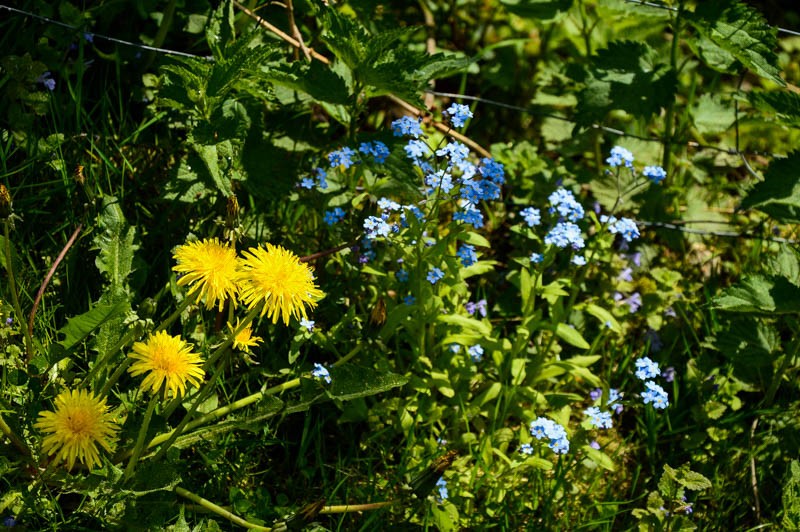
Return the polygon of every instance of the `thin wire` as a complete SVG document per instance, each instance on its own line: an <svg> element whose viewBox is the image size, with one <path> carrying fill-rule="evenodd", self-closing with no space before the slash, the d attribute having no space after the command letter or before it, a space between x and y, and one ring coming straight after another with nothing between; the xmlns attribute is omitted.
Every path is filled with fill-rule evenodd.
<svg viewBox="0 0 800 532"><path fill-rule="evenodd" d="M480 97L455 93L435 91L429 89L424 91L439 96L475 101L539 116L542 116L570 123L576 123L575 120L559 115L540 111ZM686 146L698 149L706 149L737 156L750 155L755 155L768 156L776 158L785 158L786 155L769 152L757 151L741 152L736 149L704 144L693 141L685 141ZM651 137L634 134L599 124L592 124L591 127L602 131L620 136L632 138L648 142L664 143L663 139L656 137Z"/></svg>
<svg viewBox="0 0 800 532"><path fill-rule="evenodd" d="M88 32L79 27L68 24L43 16L1 4L0 9L3 9L51 24L77 31L81 31L86 35L95 38L133 47L155 52L186 57L203 59L213 61L213 57L209 56L201 56L179 51L145 45L140 43L136 43L96 33Z"/></svg>

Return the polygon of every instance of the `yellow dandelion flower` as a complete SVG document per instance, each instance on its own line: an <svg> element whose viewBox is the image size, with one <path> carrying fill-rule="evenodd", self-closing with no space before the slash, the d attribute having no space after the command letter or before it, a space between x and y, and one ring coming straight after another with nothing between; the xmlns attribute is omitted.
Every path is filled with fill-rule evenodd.
<svg viewBox="0 0 800 532"><path fill-rule="evenodd" d="M233 345L234 349L238 349L244 351L249 351L249 348L257 346L262 340L262 338L257 336L252 336L252 324L248 324L246 327L239 331L240 332L233 337ZM236 325L234 326L229 323L228 326L232 333L241 326L238 319Z"/></svg>
<svg viewBox="0 0 800 532"><path fill-rule="evenodd" d="M146 342L136 342L133 346L133 353L127 355L135 361L128 369L132 376L148 373L139 387L144 390L150 389L154 393L158 393L164 383L167 391L176 396L184 396L187 383L198 387L205 374L201 366L202 361L199 355L191 351L191 346L177 336L170 336L164 330L150 336Z"/></svg>
<svg viewBox="0 0 800 532"><path fill-rule="evenodd" d="M56 454L55 461L66 460L70 470L78 460L90 469L97 465L101 465L98 446L112 453L113 441L119 428L113 420L105 399L96 398L92 393L84 390L68 390L59 394L55 400L55 411L42 411L34 427L47 434L43 439L42 450L45 454Z"/></svg>
<svg viewBox="0 0 800 532"><path fill-rule="evenodd" d="M296 318L307 317L305 306L314 307L317 301L323 296L323 292L316 287L311 269L291 252L279 246L266 244L266 248L252 248L243 253L244 257L241 262L240 285L240 298L251 309L263 304L261 316L267 315L275 324L280 316L287 326L291 315Z"/></svg>
<svg viewBox="0 0 800 532"><path fill-rule="evenodd" d="M201 241L190 242L177 248L173 255L177 262L172 270L182 274L176 283L180 286L189 284L189 294L197 293L198 300L205 298L206 309L211 309L216 303L221 312L226 300L231 299L235 300L237 293L236 277L237 273L237 261L236 252L233 247L223 244L215 238Z"/></svg>

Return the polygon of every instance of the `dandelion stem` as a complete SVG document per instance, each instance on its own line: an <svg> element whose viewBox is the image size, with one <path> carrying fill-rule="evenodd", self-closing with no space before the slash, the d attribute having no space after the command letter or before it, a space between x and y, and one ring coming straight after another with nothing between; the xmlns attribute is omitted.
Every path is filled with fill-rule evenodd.
<svg viewBox="0 0 800 532"><path fill-rule="evenodd" d="M4 223L4 248L6 268L8 275L9 289L11 293L14 310L16 317L19 322L20 327L23 331L25 339L26 353L26 360L29 362L33 355L32 336L29 330L21 321L24 315L20 306L13 266L11 252L10 229L9 231L10 223L8 219Z"/></svg>
<svg viewBox="0 0 800 532"><path fill-rule="evenodd" d="M268 396L275 395L279 393L299 386L301 381L300 378L295 378L261 392L255 393L206 414L188 423L183 427L182 432L190 431L201 426L259 401ZM180 427L180 424L175 430L162 434L154 438L148 443L147 448L156 446L172 438Z"/></svg>
<svg viewBox="0 0 800 532"><path fill-rule="evenodd" d="M394 501L383 501L383 502L349 505L335 505L325 506L320 510L319 514L333 514L365 511L379 509L392 505Z"/></svg>
<svg viewBox="0 0 800 532"><path fill-rule="evenodd" d="M195 503L238 525L248 529L268 532L273 529L249 522L227 510L218 505L187 490L178 486L174 488L175 493L190 500Z"/></svg>
<svg viewBox="0 0 800 532"><path fill-rule="evenodd" d="M149 402L144 419L140 428L135 445L125 470L124 476L124 480L132 479L136 464L143 450L147 431L152 418L153 411L158 400L159 394L154 394Z"/></svg>

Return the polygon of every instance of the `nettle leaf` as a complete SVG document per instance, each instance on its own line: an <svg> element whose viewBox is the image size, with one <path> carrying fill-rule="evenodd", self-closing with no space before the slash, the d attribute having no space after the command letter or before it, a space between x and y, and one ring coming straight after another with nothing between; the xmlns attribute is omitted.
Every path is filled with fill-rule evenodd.
<svg viewBox="0 0 800 532"><path fill-rule="evenodd" d="M768 24L761 13L756 9L740 2L729 0L709 0L700 3L694 13L686 13L687 20L701 35L734 57L746 67L758 75L784 87L785 83L779 75L780 71L777 55L772 51L777 47L777 30Z"/></svg>
<svg viewBox="0 0 800 532"><path fill-rule="evenodd" d="M224 175L218 165L219 157L216 145L209 145L191 144L195 151L202 161L208 174L219 190L226 197L230 197L233 193L230 178Z"/></svg>
<svg viewBox="0 0 800 532"><path fill-rule="evenodd" d="M765 91L755 90L748 93L748 99L753 106L763 112L771 114L771 120L777 119L779 123L795 127L800 126L800 94L786 91Z"/></svg>
<svg viewBox="0 0 800 532"><path fill-rule="evenodd" d="M782 492L783 519L781 523L785 530L797 530L800 526L800 463L796 460L791 460Z"/></svg>
<svg viewBox="0 0 800 532"><path fill-rule="evenodd" d="M207 93L210 98L224 98L231 89L243 78L250 76L258 76L262 65L275 58L277 51L271 46L260 44L252 45L252 41L258 34L254 31L239 39L224 50L227 57L219 59L212 67L207 84Z"/></svg>
<svg viewBox="0 0 800 532"><path fill-rule="evenodd" d="M800 223L800 151L795 151L784 159L775 159L766 172L764 181L757 183L743 200L740 206L741 209L755 208L782 222L793 223Z"/></svg>
<svg viewBox="0 0 800 532"><path fill-rule="evenodd" d="M733 105L729 103L724 103L720 94L704 93L699 99L696 105L692 107L691 115L694 123L698 130L702 134L717 134L728 130L734 124L736 117Z"/></svg>
<svg viewBox="0 0 800 532"><path fill-rule="evenodd" d="M760 275L754 275L745 278L742 282L735 286L723 290L722 294L712 299L712 306L722 311L768 314L800 313L800 288L784 277L768 277Z"/></svg>
<svg viewBox="0 0 800 532"><path fill-rule="evenodd" d="M344 79L333 70L317 61L309 63L296 62L289 64L281 63L273 64L263 68L260 77L266 81L292 89L307 94L316 100L337 104L348 104L350 91Z"/></svg>
<svg viewBox="0 0 800 532"><path fill-rule="evenodd" d="M222 60L225 55L223 52L225 46L232 41L235 35L235 17L233 2L230 0L223 0L215 10L208 22L206 29L206 38L210 48L216 60Z"/></svg>
<svg viewBox="0 0 800 532"><path fill-rule="evenodd" d="M409 379L401 375L389 372L382 372L369 368L350 365L345 365L331 368L330 373L332 381L330 386L329 395L336 400L346 401L385 392L393 388L405 385Z"/></svg>
<svg viewBox="0 0 800 532"><path fill-rule="evenodd" d="M569 10L573 4L573 0L499 0L510 13L523 17L536 19L538 21L549 21L554 19L561 14Z"/></svg>
<svg viewBox="0 0 800 532"><path fill-rule="evenodd" d="M351 70L356 71L367 55L367 46L370 36L366 29L355 20L341 14L336 9L328 9L321 18L324 28L320 36L337 58L345 63Z"/></svg>
<svg viewBox="0 0 800 532"><path fill-rule="evenodd" d="M635 116L647 118L657 113L673 100L676 88L676 76L667 64L658 62L655 52L644 42L616 41L609 44L608 48L598 51L584 81L584 87L578 95L578 104L575 111L575 118L579 126L586 126L604 119L607 113L612 110L622 110Z"/></svg>

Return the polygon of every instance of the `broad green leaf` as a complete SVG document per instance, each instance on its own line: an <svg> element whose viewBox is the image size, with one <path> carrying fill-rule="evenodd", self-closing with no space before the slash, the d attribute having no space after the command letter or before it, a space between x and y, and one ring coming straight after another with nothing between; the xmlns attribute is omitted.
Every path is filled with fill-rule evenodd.
<svg viewBox="0 0 800 532"><path fill-rule="evenodd" d="M260 77L266 81L293 89L307 94L316 100L336 104L344 105L349 104L350 92L345 80L332 69L317 61L309 63L294 62L288 65L284 63L271 64L263 68Z"/></svg>
<svg viewBox="0 0 800 532"><path fill-rule="evenodd" d="M754 275L747 277L737 285L724 290L721 295L713 298L712 304L716 309L732 312L771 314L796 313L800 312L800 288L783 277L768 277L760 275Z"/></svg>
<svg viewBox="0 0 800 532"><path fill-rule="evenodd" d="M743 209L756 208L783 222L796 223L800 222L800 151L795 151L784 159L774 159L766 172L764 181L757 183L743 200L740 207Z"/></svg>
<svg viewBox="0 0 800 532"><path fill-rule="evenodd" d="M614 462L610 457L601 451L593 448L588 445L584 445L580 448L587 456L589 460L590 460L599 466L609 471L615 471L616 469Z"/></svg>
<svg viewBox="0 0 800 532"><path fill-rule="evenodd" d="M69 319L66 325L57 332L66 336L57 343L65 350L70 350L85 339L95 330L108 320L125 312L129 307L127 301L121 301L112 305L97 305L85 313Z"/></svg>
<svg viewBox="0 0 800 532"><path fill-rule="evenodd" d="M796 127L800 126L800 94L788 91L770 91L754 90L747 93L748 99L753 106L763 112L770 114L769 120L790 126Z"/></svg>
<svg viewBox="0 0 800 532"><path fill-rule="evenodd" d="M734 0L706 0L699 3L694 13L686 13L689 23L703 36L733 56L745 66L756 74L784 87L785 83L779 75L780 71L777 55L773 51L777 46L777 30L768 24L761 13L755 8Z"/></svg>
<svg viewBox="0 0 800 532"><path fill-rule="evenodd" d="M226 197L230 197L233 193L230 179L222 174L218 164L218 158L217 147L214 145L191 144L193 148L204 164L205 168L220 192Z"/></svg>
<svg viewBox="0 0 800 532"><path fill-rule="evenodd" d="M732 103L723 103L721 95L714 93L706 93L701 95L696 105L692 107L692 117L695 125L700 133L704 135L721 133L729 129L735 121L735 113Z"/></svg>
<svg viewBox="0 0 800 532"><path fill-rule="evenodd" d="M446 314L437 316L437 321L450 324L457 325L467 330L471 330L476 332L482 336L487 337L491 336L491 327L487 324L479 320L456 314Z"/></svg>
<svg viewBox="0 0 800 532"><path fill-rule="evenodd" d="M668 65L658 61L658 56L645 42L615 41L610 43L607 48L599 50L594 58L578 97L578 104L575 110L575 120L581 126L586 126L604 119L607 113L612 110L623 110L635 116L646 118L659 113L661 109L673 101L676 88L676 77Z"/></svg>
<svg viewBox="0 0 800 532"><path fill-rule="evenodd" d="M538 21L550 21L569 10L574 0L500 0L500 2L505 8L509 12L522 17L535 19Z"/></svg>
<svg viewBox="0 0 800 532"><path fill-rule="evenodd" d="M580 332L576 329L564 323L560 323L557 325L556 332L557 336L569 344L582 349L589 349L590 346L583 337Z"/></svg>
<svg viewBox="0 0 800 532"><path fill-rule="evenodd" d="M585 309L587 313L598 319L603 326L611 328L614 332L621 332L622 329L619 323L609 311L593 303L587 304Z"/></svg>
<svg viewBox="0 0 800 532"><path fill-rule="evenodd" d="M370 368L348 365L330 368L332 382L328 393L333 399L345 401L385 392L396 387L403 386L408 381L407 377L389 372L380 372Z"/></svg>

